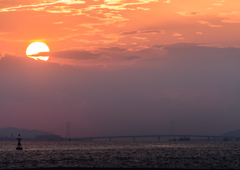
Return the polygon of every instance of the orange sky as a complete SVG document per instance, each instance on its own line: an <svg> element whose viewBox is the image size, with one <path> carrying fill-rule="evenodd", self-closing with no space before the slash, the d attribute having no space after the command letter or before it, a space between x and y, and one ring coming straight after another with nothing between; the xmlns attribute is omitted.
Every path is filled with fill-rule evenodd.
<svg viewBox="0 0 240 170"><path fill-rule="evenodd" d="M0 52L9 53L20 56L24 56L27 46L34 41L46 42L52 52L67 51L83 51L91 55L98 54L98 58L89 60L84 57L77 62L72 59L66 58L63 59L51 57L49 61L65 63L85 65L100 64L106 65L111 64L130 64L135 61L123 61L117 58L120 52L124 56L138 56L142 58L147 58L151 56L143 55L139 56L138 51L150 48L155 45L160 45L171 44L179 42L198 43L208 43L205 45L221 47L240 47L239 34L240 12L239 7L240 3L239 0L88 0L84 1L74 0L1 0L0 4L0 44ZM165 51L158 50L160 56Z"/></svg>
<svg viewBox="0 0 240 170"><path fill-rule="evenodd" d="M12 126L23 128L51 131L67 121L78 125L80 130L76 130L73 136L83 136L155 134L160 133L160 129L169 131L162 126L174 120L179 134L189 134L220 135L228 130L239 129L240 109L239 103L240 89L240 30L240 0L234 0L0 0L0 128ZM48 62L29 59L26 55L26 48L35 41L45 42L50 49ZM65 136L65 130L58 133Z"/></svg>

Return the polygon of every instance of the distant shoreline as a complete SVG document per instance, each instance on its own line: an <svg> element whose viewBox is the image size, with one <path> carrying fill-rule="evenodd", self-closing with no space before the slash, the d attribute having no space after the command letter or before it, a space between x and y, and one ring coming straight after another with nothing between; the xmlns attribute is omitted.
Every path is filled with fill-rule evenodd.
<svg viewBox="0 0 240 170"><path fill-rule="evenodd" d="M23 169L25 168L21 169L13 169L16 170L76 170L91 169L142 169L144 168L135 167L129 168L125 168L109 167L103 167L105 168L97 167L54 167L50 168L29 168ZM178 168L152 168L153 169L170 170L177 170L179 169L184 170L186 169ZM10 169L0 169L3 170L12 170ZM147 169L151 169L151 168L145 168Z"/></svg>

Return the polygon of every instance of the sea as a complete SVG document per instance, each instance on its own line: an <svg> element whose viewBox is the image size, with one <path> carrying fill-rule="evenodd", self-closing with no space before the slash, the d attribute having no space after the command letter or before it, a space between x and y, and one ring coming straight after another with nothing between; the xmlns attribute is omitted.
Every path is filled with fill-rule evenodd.
<svg viewBox="0 0 240 170"><path fill-rule="evenodd" d="M22 141L23 151L16 150L17 142L8 142L0 141L0 169L15 169L68 168L148 168L179 169L240 169L240 141L162 141L158 142L124 141L65 141L51 142Z"/></svg>

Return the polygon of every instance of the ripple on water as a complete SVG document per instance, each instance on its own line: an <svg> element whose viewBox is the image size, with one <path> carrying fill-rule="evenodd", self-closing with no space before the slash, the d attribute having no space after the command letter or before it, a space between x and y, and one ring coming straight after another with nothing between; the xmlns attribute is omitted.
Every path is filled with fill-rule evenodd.
<svg viewBox="0 0 240 170"><path fill-rule="evenodd" d="M240 154L240 142L216 142L212 141L208 142L199 142L193 141L179 142L94 142L74 142L76 141L68 142L31 142L23 141L22 146L23 144L24 150L22 151L16 151L16 142L0 142L0 169L32 168L39 168L43 167L47 168L54 167L107 167L132 168L132 167L151 168L181 168L208 169L212 168L219 169L217 168L225 169L240 169L240 164L239 160Z"/></svg>

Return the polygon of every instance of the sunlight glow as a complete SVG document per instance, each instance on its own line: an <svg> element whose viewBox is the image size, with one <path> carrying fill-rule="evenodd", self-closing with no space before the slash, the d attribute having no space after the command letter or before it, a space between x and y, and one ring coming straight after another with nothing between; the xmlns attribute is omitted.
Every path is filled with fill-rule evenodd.
<svg viewBox="0 0 240 170"><path fill-rule="evenodd" d="M30 44L27 49L26 51L26 55L30 58L32 58L36 60L42 60L47 61L49 58L49 56L38 56L39 53L44 52L50 52L50 51L47 45L41 42L35 42L31 44Z"/></svg>

